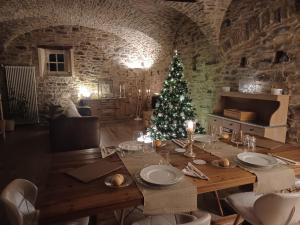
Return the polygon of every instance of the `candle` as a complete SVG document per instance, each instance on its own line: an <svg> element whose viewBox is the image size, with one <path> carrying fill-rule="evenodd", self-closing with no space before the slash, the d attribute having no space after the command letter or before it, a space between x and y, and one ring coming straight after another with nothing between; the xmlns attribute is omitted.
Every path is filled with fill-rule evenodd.
<svg viewBox="0 0 300 225"><path fill-rule="evenodd" d="M138 96L142 95L141 94L141 89L138 89Z"/></svg>
<svg viewBox="0 0 300 225"><path fill-rule="evenodd" d="M123 84L123 97L127 96L126 95L126 91L125 84Z"/></svg>
<svg viewBox="0 0 300 225"><path fill-rule="evenodd" d="M193 132L194 128L194 122L192 120L188 120L190 121L187 121L187 131L192 132Z"/></svg>

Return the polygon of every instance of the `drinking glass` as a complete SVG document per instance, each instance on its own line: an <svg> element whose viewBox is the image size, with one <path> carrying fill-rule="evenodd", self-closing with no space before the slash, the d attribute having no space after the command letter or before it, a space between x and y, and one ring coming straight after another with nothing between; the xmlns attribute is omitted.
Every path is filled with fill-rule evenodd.
<svg viewBox="0 0 300 225"><path fill-rule="evenodd" d="M142 131L135 131L133 134L133 141L144 142L144 135Z"/></svg>
<svg viewBox="0 0 300 225"><path fill-rule="evenodd" d="M159 161L159 164L162 165L169 165L170 163L170 154L169 150L165 149L161 150L159 153L162 157L163 159Z"/></svg>
<svg viewBox="0 0 300 225"><path fill-rule="evenodd" d="M250 137L247 133L245 136L244 134L243 142L244 150L247 151L245 150L249 151L250 149Z"/></svg>
<svg viewBox="0 0 300 225"><path fill-rule="evenodd" d="M212 126L211 131L211 135L210 133L211 138L211 142L212 142L214 148L218 147L216 145L218 141L222 138L223 131L223 127L221 126Z"/></svg>
<svg viewBox="0 0 300 225"><path fill-rule="evenodd" d="M240 129L240 131L232 131L231 142L236 144L237 145L237 149L241 143L242 145L243 143L243 133Z"/></svg>
<svg viewBox="0 0 300 225"><path fill-rule="evenodd" d="M137 141L138 143L138 150L140 150L144 151L144 136L143 131L135 131L133 134L133 141Z"/></svg>

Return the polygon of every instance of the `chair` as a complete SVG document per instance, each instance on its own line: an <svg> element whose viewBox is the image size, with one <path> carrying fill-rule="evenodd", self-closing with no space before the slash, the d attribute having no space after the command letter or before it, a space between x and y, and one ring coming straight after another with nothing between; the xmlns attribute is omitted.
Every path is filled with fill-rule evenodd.
<svg viewBox="0 0 300 225"><path fill-rule="evenodd" d="M234 224L235 225L237 224L240 216L253 225L292 225L297 224L300 220L300 193L274 193L262 195L257 195L253 192L247 192L241 193L233 194L227 197L227 201L232 208L238 213L238 215Z"/></svg>
<svg viewBox="0 0 300 225"><path fill-rule="evenodd" d="M2 192L0 198L4 206L5 211L7 216L7 218L11 225L37 225L39 216L39 210L35 209L35 203L37 198L38 190L37 186L27 180L23 179L16 179L8 184ZM79 219L65 223L63 224L67 225L87 225L89 221L89 217Z"/></svg>
<svg viewBox="0 0 300 225"><path fill-rule="evenodd" d="M161 215L149 216L146 218L139 221L133 223L132 225L182 225L210 225L211 218L210 214L206 213L203 213L198 219L196 216L187 214L169 214Z"/></svg>
<svg viewBox="0 0 300 225"><path fill-rule="evenodd" d="M67 151L78 150L90 148L94 148L99 147L100 141L99 121L97 117L83 116L85 117L69 117L57 118L50 121L50 140L51 150L56 151L54 152Z"/></svg>

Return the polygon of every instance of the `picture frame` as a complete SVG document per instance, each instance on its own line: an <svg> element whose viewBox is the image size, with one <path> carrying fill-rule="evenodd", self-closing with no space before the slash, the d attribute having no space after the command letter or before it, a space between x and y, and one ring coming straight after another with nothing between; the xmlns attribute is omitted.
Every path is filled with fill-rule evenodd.
<svg viewBox="0 0 300 225"><path fill-rule="evenodd" d="M113 90L113 80L111 79L99 79L98 82L98 97L101 98L112 98L114 97Z"/></svg>

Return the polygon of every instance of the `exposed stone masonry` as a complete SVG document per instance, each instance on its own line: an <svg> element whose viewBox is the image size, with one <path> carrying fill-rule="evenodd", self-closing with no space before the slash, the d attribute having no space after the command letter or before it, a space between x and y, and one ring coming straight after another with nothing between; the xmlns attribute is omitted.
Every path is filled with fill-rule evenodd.
<svg viewBox="0 0 300 225"><path fill-rule="evenodd" d="M220 41L222 49L224 53L224 69L222 74L225 84L229 85L235 89L238 89L239 80L249 78L260 83L262 85L265 92L270 92L271 85L283 89L285 93L290 95L289 113L288 122L288 141L292 142L296 142L300 134L300 66L299 62L300 54L300 32L299 13L296 12L295 1L283 1L279 0L275 1L268 0L260 1L247 0L242 2L237 0L234 0L231 4L223 21L232 21L228 27L224 22L221 31ZM276 62L276 52L286 52L290 60L287 62ZM242 57L246 60L246 64L241 66L241 61Z"/></svg>
<svg viewBox="0 0 300 225"><path fill-rule="evenodd" d="M137 92L139 88L143 90L150 88L154 92L159 92L164 76L160 76L164 73L166 63L162 59L162 71L160 71L160 65L156 64L156 70L136 69L131 69L127 67L132 62L138 61L140 54L139 50L133 45L120 38L115 35L93 29L76 26L58 26L33 31L20 36L12 42L7 48L5 52L0 55L0 62L6 65L32 65L36 66L36 70L38 86L38 96L39 108L43 109L47 103L64 104L70 98L77 102L79 86L84 86L93 91L97 91L97 84L99 79L111 79L113 82L115 96L119 97L119 86L120 82L126 86L126 94L129 98L131 102L132 114L134 113ZM39 72L38 52L37 46L72 46L74 50L74 73L72 77L66 77L46 75L42 76Z"/></svg>
<svg viewBox="0 0 300 225"><path fill-rule="evenodd" d="M62 45L73 46L75 71L73 77L41 76L37 73L40 108L47 102L58 102L69 97L76 99L79 85L86 85L93 89L98 79L111 77L115 88L114 92L118 94L119 82L125 82L130 104L135 105L138 83L142 80L141 86L144 90L150 88L152 92L159 92L168 70L169 63L174 49L178 49L185 66L185 76L189 84L194 104L200 121L206 126L207 113L211 112L216 99L216 95L222 86L228 85L237 90L240 79L248 78L258 81L267 93L271 86L283 87L286 93L291 95L289 108L288 131L288 141L295 142L300 133L300 65L298 61L300 45L299 0L198 0L194 3L187 3L158 0L112 0L96 1L92 0L56 1L36 1L0 0L0 51L0 63L14 65L33 65L38 68L37 45L57 46ZM289 58L288 62L280 62L285 54Z"/></svg>

